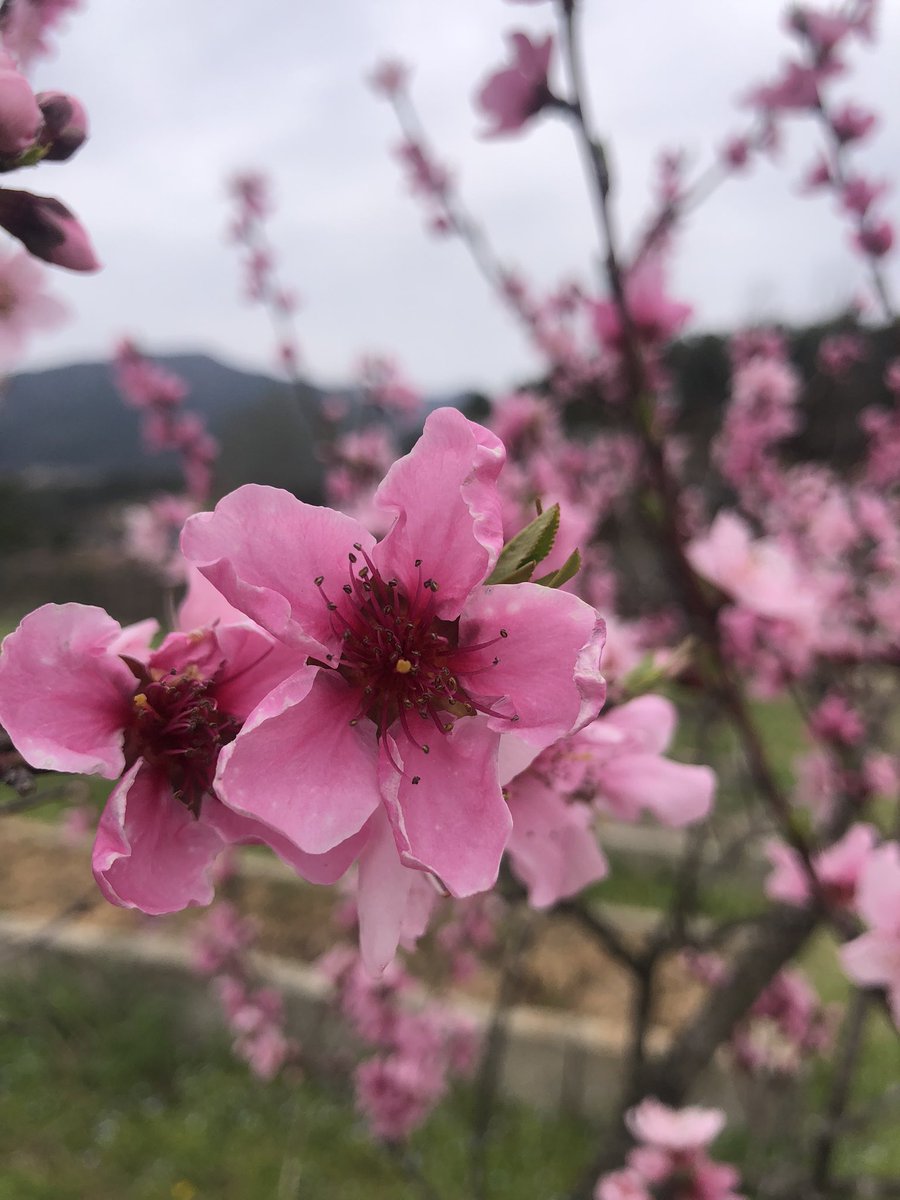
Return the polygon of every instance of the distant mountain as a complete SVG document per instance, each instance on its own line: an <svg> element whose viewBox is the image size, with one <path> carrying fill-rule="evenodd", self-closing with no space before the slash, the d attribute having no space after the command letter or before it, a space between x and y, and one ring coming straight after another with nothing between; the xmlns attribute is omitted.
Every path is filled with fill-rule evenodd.
<svg viewBox="0 0 900 1200"><path fill-rule="evenodd" d="M174 456L148 454L141 443L139 414L125 405L114 388L108 362L94 362L17 375L10 380L0 402L0 475L91 484L111 478L129 478L155 485L176 480L179 470ZM191 390L185 405L203 416L230 459L234 458L228 443L245 436L255 427L254 415L283 409L278 432L301 461L294 461L300 475L316 472L311 447L321 392L303 384L299 398L287 385L265 375L236 370L202 354L159 355L155 360L183 377ZM242 473L234 462L232 474Z"/></svg>

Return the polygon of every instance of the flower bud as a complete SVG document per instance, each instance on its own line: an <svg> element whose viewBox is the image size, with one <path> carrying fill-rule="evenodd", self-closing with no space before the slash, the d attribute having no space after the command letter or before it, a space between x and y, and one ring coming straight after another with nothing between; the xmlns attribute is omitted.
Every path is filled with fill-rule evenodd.
<svg viewBox="0 0 900 1200"><path fill-rule="evenodd" d="M64 161L70 158L86 140L88 135L88 123L85 109L79 100L62 92L50 91L37 94L36 99L44 119L44 128L40 138L41 145L45 148L44 158L49 161Z"/></svg>
<svg viewBox="0 0 900 1200"><path fill-rule="evenodd" d="M90 272L98 269L99 265L87 234L78 220L60 201L51 197L37 196L29 192L4 188L0 193L0 225L21 241L31 254L48 262L71 270Z"/></svg>
<svg viewBox="0 0 900 1200"><path fill-rule="evenodd" d="M41 131L43 120L37 101L27 80L16 68L10 56L0 49L0 155L19 155L33 144Z"/></svg>

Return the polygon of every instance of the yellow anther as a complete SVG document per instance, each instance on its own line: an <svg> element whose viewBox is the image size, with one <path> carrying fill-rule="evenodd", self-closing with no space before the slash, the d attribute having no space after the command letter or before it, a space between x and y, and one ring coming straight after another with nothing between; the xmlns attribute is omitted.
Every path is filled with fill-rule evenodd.
<svg viewBox="0 0 900 1200"><path fill-rule="evenodd" d="M404 674L409 673L412 669L412 663L409 659L401 658L396 661L395 670L397 673Z"/></svg>
<svg viewBox="0 0 900 1200"><path fill-rule="evenodd" d="M134 696L133 701L134 707L140 710L146 710L149 706L146 695L143 693L138 693Z"/></svg>

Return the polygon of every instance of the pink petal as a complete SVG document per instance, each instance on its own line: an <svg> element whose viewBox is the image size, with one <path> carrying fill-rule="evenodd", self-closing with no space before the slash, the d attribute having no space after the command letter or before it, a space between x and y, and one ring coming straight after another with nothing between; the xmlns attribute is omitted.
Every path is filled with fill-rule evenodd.
<svg viewBox="0 0 900 1200"><path fill-rule="evenodd" d="M314 884L332 884L342 877L350 866L358 857L366 842L366 831L362 831L323 854L308 854L298 849L293 842L261 822L234 811L218 801L214 796L206 796L203 802L203 817L227 844L250 845L257 844L267 846L302 878Z"/></svg>
<svg viewBox="0 0 900 1200"><path fill-rule="evenodd" d="M774 868L764 883L765 894L771 899L792 905L803 906L809 898L809 884L800 859L796 852L785 843L777 839L770 839L764 846L765 854Z"/></svg>
<svg viewBox="0 0 900 1200"><path fill-rule="evenodd" d="M208 871L224 844L214 829L176 800L164 775L138 761L123 777L110 796L99 824L93 851L93 873L102 892L112 903L154 915L178 911L190 905L207 905L215 892Z"/></svg>
<svg viewBox="0 0 900 1200"><path fill-rule="evenodd" d="M189 564L186 569L187 577L187 592L178 610L177 628L186 632L219 623L233 623L247 620L245 614L233 607L197 568Z"/></svg>
<svg viewBox="0 0 900 1200"><path fill-rule="evenodd" d="M417 591L419 579L434 579L440 588L436 594L438 616L447 619L456 619L468 594L490 573L503 544L502 521L496 480L505 460L505 449L497 437L452 408L439 408L426 419L422 435L410 453L393 464L376 492L375 504L397 518L373 557L384 578L397 577L411 596ZM414 565L421 558L421 569Z"/></svg>
<svg viewBox="0 0 900 1200"><path fill-rule="evenodd" d="M725 1115L721 1110L696 1107L680 1109L669 1108L652 1096L628 1111L625 1118L627 1127L637 1139L652 1146L674 1151L686 1151L695 1150L710 1144L719 1134L725 1126Z"/></svg>
<svg viewBox="0 0 900 1200"><path fill-rule="evenodd" d="M856 901L857 909L865 921L876 929L885 930L900 938L900 845L890 841L872 852L864 869L859 882Z"/></svg>
<svg viewBox="0 0 900 1200"><path fill-rule="evenodd" d="M608 866L591 827L592 815L587 806L577 803L568 803L532 774L512 784L509 793L509 804L514 827L507 847L515 872L529 889L529 904L536 908L546 908L607 876Z"/></svg>
<svg viewBox="0 0 900 1200"><path fill-rule="evenodd" d="M136 689L133 675L110 648L121 633L120 625L100 609L76 604L49 604L28 615L4 641L0 665L0 720L22 756L35 767L68 772L92 773L115 779L124 769L123 730L128 717L130 699Z"/></svg>
<svg viewBox="0 0 900 1200"><path fill-rule="evenodd" d="M239 718L245 718L283 682L304 669L306 657L303 653L274 639L263 631L246 622L242 624L219 625L213 632L222 654L225 665L215 680L215 698L220 709Z"/></svg>
<svg viewBox="0 0 900 1200"><path fill-rule="evenodd" d="M900 937L892 937L876 931L863 934L840 948L839 955L844 970L853 981L864 986L882 986L900 990Z"/></svg>
<svg viewBox="0 0 900 1200"><path fill-rule="evenodd" d="M540 747L536 748L514 734L501 734L498 761L498 775L501 786L505 786L528 768L541 752Z"/></svg>
<svg viewBox="0 0 900 1200"><path fill-rule="evenodd" d="M126 655L143 661L149 655L153 641L159 632L159 622L155 619L151 618L126 626L122 628L120 633L108 646L109 651L116 655Z"/></svg>
<svg viewBox="0 0 900 1200"><path fill-rule="evenodd" d="M628 702L603 715L602 721L603 727L612 727L628 737L634 748L661 755L669 746L677 724L676 706L662 696L647 694Z"/></svg>
<svg viewBox="0 0 900 1200"><path fill-rule="evenodd" d="M335 597L348 578L348 556L356 542L371 553L375 540L356 521L330 509L306 504L281 489L251 484L243 486L222 499L213 512L196 514L186 521L181 543L184 556L198 567L225 599L282 641L321 656L338 653L340 639L325 602L315 584L316 577L324 576L324 591Z"/></svg>
<svg viewBox="0 0 900 1200"><path fill-rule="evenodd" d="M598 668L606 629L593 608L575 596L531 583L480 588L469 599L460 621L460 647L488 642L492 643L456 661L456 668L465 689L473 696L494 700L504 696L506 702L497 706L500 710L519 717L512 726L508 719L490 718L492 728L515 735L536 746L544 747L596 717L605 697L605 683ZM500 637L501 628L508 636Z"/></svg>
<svg viewBox="0 0 900 1200"><path fill-rule="evenodd" d="M275 829L309 855L330 851L359 831L377 805L375 726L365 719L355 728L348 722L358 714L359 695L329 671L309 669L292 676L255 710L235 741L221 751L214 791L226 805Z"/></svg>
<svg viewBox="0 0 900 1200"><path fill-rule="evenodd" d="M644 808L665 824L678 827L706 818L711 808L716 780L714 772L708 767L677 763L653 754L621 754L597 769L599 791L597 802L602 809L610 811L618 818L628 821L636 820Z"/></svg>
<svg viewBox="0 0 900 1200"><path fill-rule="evenodd" d="M480 718L460 718L448 734L438 733L432 723L411 713L406 722L419 745L414 744L397 723L390 732L390 752L404 771L402 777L383 746L379 761L379 783L401 860L406 866L422 868L435 874L454 896L465 896L489 889L495 883L502 854L511 829L511 818L499 784L497 771L498 737ZM429 745L429 754L422 753L421 744Z"/></svg>
<svg viewBox="0 0 900 1200"><path fill-rule="evenodd" d="M360 855L357 898L361 957L368 971L374 975L381 974L396 954L412 885L416 872L402 865L389 822L380 807L372 816L366 827L369 835L365 848Z"/></svg>

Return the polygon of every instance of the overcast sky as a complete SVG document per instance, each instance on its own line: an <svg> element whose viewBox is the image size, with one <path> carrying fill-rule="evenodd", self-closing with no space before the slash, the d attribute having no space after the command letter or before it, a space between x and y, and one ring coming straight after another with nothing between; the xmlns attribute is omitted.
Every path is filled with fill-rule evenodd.
<svg viewBox="0 0 900 1200"><path fill-rule="evenodd" d="M514 139L483 141L473 97L483 78L504 61L504 30L551 31L553 7L477 0L89 0L61 38L57 55L39 66L35 85L71 91L86 103L93 125L91 140L71 163L42 165L20 184L64 198L88 226L105 269L92 278L53 271L56 289L74 309L66 329L35 342L21 369L106 355L117 336L131 332L152 352L202 348L236 365L270 367L273 343L264 314L241 303L237 258L223 238L229 216L223 181L238 167L259 167L270 174L278 207L271 228L288 280L304 300L297 325L306 370L317 382L344 381L362 351L395 354L415 381L431 391L471 386L502 388L537 365L521 335L491 297L460 244L426 234L421 209L408 194L390 150L399 141L390 106L373 96L364 79L381 57L397 55L414 66L413 93L439 153L455 169L465 203L481 218L502 257L543 288L573 274L589 281L596 244L572 135L562 121L543 118ZM746 121L734 103L750 84L772 75L789 48L774 0L584 0L586 70L597 123L610 135L622 232L640 229L658 150L683 147L699 167ZM673 290L695 306L694 328L721 328L760 318L811 318L836 310L856 293L863 279L831 200L798 198L796 182L813 156L814 136L798 123L778 167L766 162L720 191L690 222L673 263ZM856 71L838 92L879 109L885 119L859 159L872 174L890 175L900 162L900 1L884 0L878 47L853 49ZM896 260L891 282L900 293Z"/></svg>

